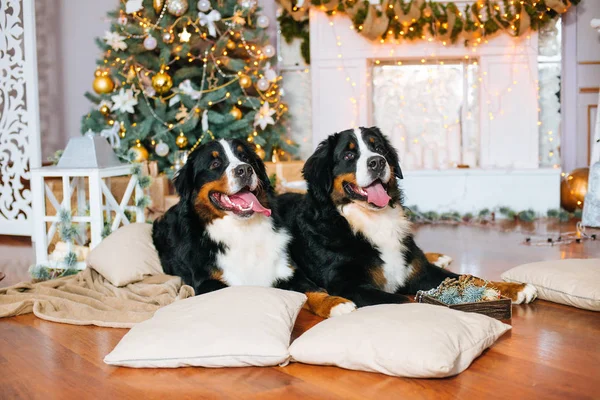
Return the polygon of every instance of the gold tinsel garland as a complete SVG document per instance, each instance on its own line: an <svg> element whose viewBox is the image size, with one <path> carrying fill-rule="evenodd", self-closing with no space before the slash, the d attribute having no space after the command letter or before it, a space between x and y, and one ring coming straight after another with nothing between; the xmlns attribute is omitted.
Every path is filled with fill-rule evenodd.
<svg viewBox="0 0 600 400"><path fill-rule="evenodd" d="M537 30L574 5L578 4L581 0L479 0L467 5L462 9L452 2L444 2L420 0L383 0L379 6L363 0L310 0L302 7L298 7L296 0L277 0L286 11L280 18L283 36L288 40L293 37L301 37L302 29L307 29L307 25L301 26L308 16L309 7L315 7L332 15L339 12L347 14L352 20L354 28L361 34L371 40L379 40L383 42L387 39L425 39L428 35L442 41L455 42L461 38L465 40L465 46L471 40L492 35L498 32L504 32L514 36L520 36L531 30Z"/></svg>

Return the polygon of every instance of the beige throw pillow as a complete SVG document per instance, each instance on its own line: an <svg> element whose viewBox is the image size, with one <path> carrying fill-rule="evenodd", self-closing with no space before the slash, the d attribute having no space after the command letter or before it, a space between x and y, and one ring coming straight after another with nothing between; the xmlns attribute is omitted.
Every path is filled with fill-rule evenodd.
<svg viewBox="0 0 600 400"><path fill-rule="evenodd" d="M291 344L290 351L292 360L309 364L334 365L347 369L377 372L393 376L425 378L439 378L458 374L468 368L472 361L511 327L497 320L483 315L452 310L441 306L422 304L389 304L361 308L352 313L325 320L306 332Z"/></svg>
<svg viewBox="0 0 600 400"><path fill-rule="evenodd" d="M269 366L287 363L289 356L288 348L291 334L296 318L306 299L305 295L300 293L265 287L236 286L223 289L176 302L157 311L152 318L137 325L127 333L116 347L104 360L106 364L139 368L172 368L189 366L218 367Z"/></svg>
<svg viewBox="0 0 600 400"><path fill-rule="evenodd" d="M537 288L538 298L589 310L600 311L600 259L563 259L565 260L546 261L527 264L516 267L502 274L502 279L509 282L529 283Z"/></svg>
<svg viewBox="0 0 600 400"><path fill-rule="evenodd" d="M142 280L147 275L163 274L163 270L156 250L153 244L152 235L152 225L145 223L133 223L122 227L108 236L96 247L90 253L86 260L87 265L101 274L114 285L119 287Z"/></svg>

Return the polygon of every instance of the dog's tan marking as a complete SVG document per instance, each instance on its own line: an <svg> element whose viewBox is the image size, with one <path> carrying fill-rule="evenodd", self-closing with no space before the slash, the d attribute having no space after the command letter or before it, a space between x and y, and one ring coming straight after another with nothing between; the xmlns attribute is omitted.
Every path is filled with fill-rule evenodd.
<svg viewBox="0 0 600 400"><path fill-rule="evenodd" d="M374 143L375 141L374 137L369 137L369 141L370 143Z"/></svg>
<svg viewBox="0 0 600 400"><path fill-rule="evenodd" d="M216 268L211 271L210 276L211 279L220 281L225 283L224 279L223 278L223 272L220 268Z"/></svg>
<svg viewBox="0 0 600 400"><path fill-rule="evenodd" d="M219 156L219 152L217 151L213 151L211 154L213 158L217 158Z"/></svg>
<svg viewBox="0 0 600 400"><path fill-rule="evenodd" d="M215 207L209 197L210 193L214 191L222 193L227 193L229 186L227 176L223 175L219 180L206 183L205 185L201 187L194 203L196 213L203 221L211 221L217 218L221 218L225 216L225 212Z"/></svg>
<svg viewBox="0 0 600 400"><path fill-rule="evenodd" d="M239 152L243 152L244 148L240 145L237 146L237 151Z"/></svg>
<svg viewBox="0 0 600 400"><path fill-rule="evenodd" d="M304 307L312 312L317 315L324 318L329 318L332 314L332 309L341 304L349 303L354 304L351 301L342 297L335 296L331 296L325 292L306 292L307 300Z"/></svg>
<svg viewBox="0 0 600 400"><path fill-rule="evenodd" d="M355 173L344 173L346 174L339 175L334 178L332 194L331 195L334 204L337 204L347 197L346 193L343 186L344 182L353 183L351 184L357 185L356 181L356 177Z"/></svg>
<svg viewBox="0 0 600 400"><path fill-rule="evenodd" d="M376 266L371 268L370 272L372 279L373 283L378 287L382 289L384 288L387 282L384 271L383 272L383 267L379 266Z"/></svg>
<svg viewBox="0 0 600 400"><path fill-rule="evenodd" d="M350 142L348 146L350 150L354 150L356 148L356 144L354 142Z"/></svg>
<svg viewBox="0 0 600 400"><path fill-rule="evenodd" d="M501 294L503 296L511 299L513 303L527 303L533 301L537 296L534 286L525 284L509 282L493 282L487 282L488 286L497 289ZM479 278L475 278L474 283L479 286L483 286L486 285L486 281Z"/></svg>

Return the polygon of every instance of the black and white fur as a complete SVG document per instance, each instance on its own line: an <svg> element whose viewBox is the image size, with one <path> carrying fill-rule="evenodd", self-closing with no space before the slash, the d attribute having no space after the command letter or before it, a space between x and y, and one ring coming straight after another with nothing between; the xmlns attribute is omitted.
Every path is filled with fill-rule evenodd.
<svg viewBox="0 0 600 400"><path fill-rule="evenodd" d="M430 263L420 248L415 243L410 224L404 213L402 205L402 195L397 182L402 176L397 154L385 136L376 128L358 128L337 133L324 140L305 164L303 173L308 185L307 195L289 194L280 196L278 203L286 226L292 234L291 254L297 265L318 285L325 288L329 293L351 299L358 307L386 303L402 303L410 300L404 295L437 287L445 278L454 278L459 275ZM378 205L369 203L366 189L374 185L382 185L389 198L388 204ZM529 302L535 298L535 288L521 285L513 288L516 293L512 300Z"/></svg>
<svg viewBox="0 0 600 400"><path fill-rule="evenodd" d="M355 309L354 304L344 299L329 296L294 266L288 252L291 236L281 222L277 212L273 193L262 161L244 142L220 140L204 144L191 153L188 160L175 179L175 185L181 201L154 222L153 239L165 273L180 276L185 283L193 287L197 295L230 286L241 285L269 286L303 292L309 294L309 308L323 317L344 314ZM236 203L234 196L247 191L265 208L272 208L271 217L252 210L254 204L242 206ZM323 307L324 300L329 307Z"/></svg>

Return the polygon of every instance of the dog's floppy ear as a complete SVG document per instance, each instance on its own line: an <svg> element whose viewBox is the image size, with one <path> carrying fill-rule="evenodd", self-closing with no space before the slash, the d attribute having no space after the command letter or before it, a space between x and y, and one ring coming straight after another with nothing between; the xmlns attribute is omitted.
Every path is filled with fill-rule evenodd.
<svg viewBox="0 0 600 400"><path fill-rule="evenodd" d="M396 149L392 145L386 135L384 135L378 127L372 127L368 129L376 133L380 137L383 142L386 149L386 153L385 155L386 159L394 171L395 176L399 179L403 179L403 175L399 163L399 158Z"/></svg>
<svg viewBox="0 0 600 400"><path fill-rule="evenodd" d="M181 169L177 173L173 181L175 188L181 199L187 201L192 195L194 188L194 172L193 159L190 155L190 157Z"/></svg>
<svg viewBox="0 0 600 400"><path fill-rule="evenodd" d="M330 197L333 186L333 173L334 163L333 154L339 135L339 133L331 135L320 143L315 151L306 162L303 168L303 175L308 185L308 190L311 195L321 203L327 202Z"/></svg>

